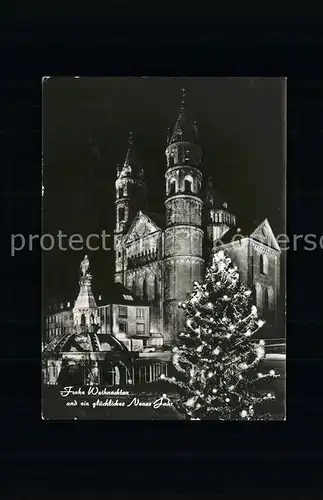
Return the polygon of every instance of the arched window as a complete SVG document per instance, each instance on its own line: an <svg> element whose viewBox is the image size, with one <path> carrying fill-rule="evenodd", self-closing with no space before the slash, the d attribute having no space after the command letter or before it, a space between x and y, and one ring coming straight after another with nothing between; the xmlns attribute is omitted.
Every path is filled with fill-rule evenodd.
<svg viewBox="0 0 323 500"><path fill-rule="evenodd" d="M192 192L191 185L191 184L190 180L186 179L185 182L185 193L189 193Z"/></svg>
<svg viewBox="0 0 323 500"><path fill-rule="evenodd" d="M86 322L85 315L86 314L82 313L81 318L81 326L85 326Z"/></svg>
<svg viewBox="0 0 323 500"><path fill-rule="evenodd" d="M123 196L123 188L119 188L118 191L118 198L122 198Z"/></svg>
<svg viewBox="0 0 323 500"><path fill-rule="evenodd" d="M267 275L268 273L268 259L267 255L263 254L260 257L260 272L263 274Z"/></svg>
<svg viewBox="0 0 323 500"><path fill-rule="evenodd" d="M260 284L258 283L256 283L254 287L254 299L256 303L256 307L262 309L263 305L263 301L262 288Z"/></svg>
<svg viewBox="0 0 323 500"><path fill-rule="evenodd" d="M174 154L172 151L169 156L169 166L172 167L174 166Z"/></svg>
<svg viewBox="0 0 323 500"><path fill-rule="evenodd" d="M186 176L184 179L184 187L185 193L191 193L193 190L193 178L190 176Z"/></svg>
<svg viewBox="0 0 323 500"><path fill-rule="evenodd" d="M124 207L120 207L118 211L118 216L119 222L120 222L124 221L125 217L125 209Z"/></svg>
<svg viewBox="0 0 323 500"><path fill-rule="evenodd" d="M170 196L175 194L176 189L176 185L175 180L171 180L173 181L170 181L169 186L169 194Z"/></svg>
<svg viewBox="0 0 323 500"><path fill-rule="evenodd" d="M94 316L92 312L91 317L91 324L94 324Z"/></svg>

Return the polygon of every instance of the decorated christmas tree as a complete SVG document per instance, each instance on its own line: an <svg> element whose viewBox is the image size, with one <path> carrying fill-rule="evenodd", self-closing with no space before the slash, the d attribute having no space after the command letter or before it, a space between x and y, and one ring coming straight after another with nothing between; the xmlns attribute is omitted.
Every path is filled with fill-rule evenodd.
<svg viewBox="0 0 323 500"><path fill-rule="evenodd" d="M222 250L214 254L213 260L207 271L204 284L194 282L194 287L189 300L178 305L185 310L186 328L179 336L178 345L173 347L173 363L176 368L176 376L166 380L177 386L179 397L175 404L177 408L187 419L228 420L260 420L271 419L270 415L263 412L267 400L275 399L272 393L259 390L259 378L265 379L277 377L273 369L263 374L259 369L259 364L265 355L264 340L255 341L253 337L265 324L258 316L256 307L252 304L251 291L241 283L237 268Z"/></svg>

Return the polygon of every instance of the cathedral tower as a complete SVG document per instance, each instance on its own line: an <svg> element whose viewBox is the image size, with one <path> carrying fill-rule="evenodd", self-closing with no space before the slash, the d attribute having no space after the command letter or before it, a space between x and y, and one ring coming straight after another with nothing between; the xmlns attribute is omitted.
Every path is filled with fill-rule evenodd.
<svg viewBox="0 0 323 500"><path fill-rule="evenodd" d="M214 189L211 177L209 177L207 182L206 189L204 212L205 212L204 217L206 229L206 242L205 246L207 254L212 254L215 248L217 243L220 243L221 237L230 229L234 228L236 225L236 216L229 211L227 201Z"/></svg>
<svg viewBox="0 0 323 500"><path fill-rule="evenodd" d="M165 201L166 221L164 252L164 295L163 306L165 342L172 342L183 327L183 311L178 306L178 302L186 300L192 290L194 281L201 281L203 274L204 263L202 254L203 242L202 217L202 209L203 203L201 197L202 175L200 168L202 159L202 152L199 145L196 124L190 120L184 105L185 92L183 89L183 98L179 114L173 132L169 136L166 150L167 168L165 175L166 183L166 197Z"/></svg>
<svg viewBox="0 0 323 500"><path fill-rule="evenodd" d="M128 230L135 216L140 209L144 209L146 205L146 189L145 185L144 172L135 150L134 146L132 133L130 133L128 149L123 166L117 168L117 178L115 183L116 189L116 228L114 234L115 266L115 282L119 282L124 284L125 258L122 246L122 239Z"/></svg>

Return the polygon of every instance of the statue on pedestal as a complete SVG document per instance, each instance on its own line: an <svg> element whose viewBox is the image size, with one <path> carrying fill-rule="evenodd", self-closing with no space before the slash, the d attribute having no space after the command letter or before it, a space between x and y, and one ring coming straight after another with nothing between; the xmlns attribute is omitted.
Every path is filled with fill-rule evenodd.
<svg viewBox="0 0 323 500"><path fill-rule="evenodd" d="M85 277L88 273L89 265L89 260L87 255L86 254L80 265L80 269L81 277Z"/></svg>

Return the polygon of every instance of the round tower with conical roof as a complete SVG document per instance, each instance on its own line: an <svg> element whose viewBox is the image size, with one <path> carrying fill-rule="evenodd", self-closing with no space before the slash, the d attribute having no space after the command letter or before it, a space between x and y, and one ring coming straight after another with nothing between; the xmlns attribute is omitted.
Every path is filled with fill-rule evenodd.
<svg viewBox="0 0 323 500"><path fill-rule="evenodd" d="M190 119L184 104L185 93L183 89L183 96L179 114L173 132L169 134L169 138L165 153L167 161L167 169L165 174L166 184L166 197L165 201L166 221L164 252L164 300L163 309L165 342L172 343L183 327L183 310L178 307L178 303L187 299L193 287L193 282L201 280L204 272L203 245L202 214L203 202L201 197L202 175L201 169L202 153L199 143L196 123Z"/></svg>
<svg viewBox="0 0 323 500"><path fill-rule="evenodd" d="M114 237L115 263L115 282L119 282L124 284L124 268L125 258L122 245L122 240L129 228L135 216L139 210L146 208L146 191L144 171L135 149L132 131L129 136L128 148L125 160L122 167L117 166L117 178L115 183L116 191L116 225Z"/></svg>

